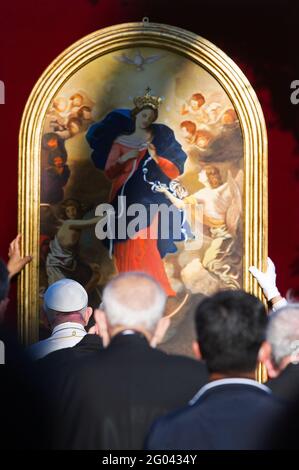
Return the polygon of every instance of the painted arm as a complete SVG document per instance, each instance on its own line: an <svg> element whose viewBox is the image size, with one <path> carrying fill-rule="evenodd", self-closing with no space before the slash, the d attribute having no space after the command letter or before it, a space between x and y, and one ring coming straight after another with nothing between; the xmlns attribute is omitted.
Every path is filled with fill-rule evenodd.
<svg viewBox="0 0 299 470"><path fill-rule="evenodd" d="M64 221L69 227L71 229L76 230L80 230L91 227L96 224L100 219L101 221L101 217L93 217L95 218L84 220L70 220Z"/></svg>
<svg viewBox="0 0 299 470"><path fill-rule="evenodd" d="M137 149L134 149L125 153L122 153L122 148L118 143L114 143L111 148L105 167L105 175L111 180L116 178L123 173L126 166L127 161L131 159L137 158L139 153Z"/></svg>
<svg viewBox="0 0 299 470"><path fill-rule="evenodd" d="M156 163L167 177L171 179L174 179L178 177L180 173L178 168L177 167L174 163L167 159L157 155L156 149L154 145L149 143L148 147L148 151L151 156Z"/></svg>
<svg viewBox="0 0 299 470"><path fill-rule="evenodd" d="M167 198L179 209L183 209L185 206L185 201L175 197L170 191L163 187L160 187L155 190L161 193L164 193Z"/></svg>

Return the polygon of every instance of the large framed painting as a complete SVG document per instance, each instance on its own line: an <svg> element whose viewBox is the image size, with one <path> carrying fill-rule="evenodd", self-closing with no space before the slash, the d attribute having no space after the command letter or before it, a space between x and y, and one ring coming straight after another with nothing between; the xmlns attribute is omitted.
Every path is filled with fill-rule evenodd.
<svg viewBox="0 0 299 470"><path fill-rule="evenodd" d="M245 289L260 296L258 286L248 273L248 267L252 264L262 267L267 255L267 138L262 110L253 89L241 71L226 54L206 40L190 32L171 26L144 22L117 25L96 32L77 42L65 51L49 66L33 89L24 112L20 133L19 196L19 231L24 234L24 251L33 254L33 261L22 274L19 285L19 330L24 343L30 343L47 334L40 321L40 309L45 291L50 284L65 277L79 281L88 291L90 306L100 305L103 286L117 273L135 270L143 271L153 276L168 295L166 313L171 319L171 324L161 348L169 352L189 354L193 328L192 307L204 296L221 289Z"/></svg>

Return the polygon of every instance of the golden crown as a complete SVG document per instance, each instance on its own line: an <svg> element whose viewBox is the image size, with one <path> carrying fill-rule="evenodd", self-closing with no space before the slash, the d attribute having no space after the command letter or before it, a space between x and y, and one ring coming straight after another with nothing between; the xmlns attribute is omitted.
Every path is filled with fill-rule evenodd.
<svg viewBox="0 0 299 470"><path fill-rule="evenodd" d="M162 101L162 98L155 96L151 95L151 89L148 87L145 91L145 95L143 96L139 96L134 98L134 102L135 106L139 109L141 109L146 106L148 106L156 110L158 109Z"/></svg>

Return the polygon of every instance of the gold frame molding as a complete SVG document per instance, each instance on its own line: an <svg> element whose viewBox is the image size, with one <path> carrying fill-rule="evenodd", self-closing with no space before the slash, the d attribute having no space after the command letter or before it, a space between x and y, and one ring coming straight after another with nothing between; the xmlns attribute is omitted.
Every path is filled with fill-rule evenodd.
<svg viewBox="0 0 299 470"><path fill-rule="evenodd" d="M86 64L104 54L132 46L137 47L145 46L162 48L183 55L203 67L219 82L230 98L238 114L243 133L244 147L244 223L243 286L245 290L262 298L262 293L256 282L248 272L248 267L253 264L260 268L264 268L267 255L267 231L268 227L267 198L267 134L262 110L254 90L238 66L223 52L213 44L199 36L183 29L167 25L146 22L120 24L97 31L79 40L63 52L49 65L36 84L27 102L23 115L19 137L19 186L18 229L23 235L23 251L33 255L33 261L23 271L20 277L18 287L18 327L20 336L24 344L29 344L38 340L39 318L39 222L40 178L40 153L43 124L46 112L55 94L70 77ZM258 375L263 375L261 370Z"/></svg>

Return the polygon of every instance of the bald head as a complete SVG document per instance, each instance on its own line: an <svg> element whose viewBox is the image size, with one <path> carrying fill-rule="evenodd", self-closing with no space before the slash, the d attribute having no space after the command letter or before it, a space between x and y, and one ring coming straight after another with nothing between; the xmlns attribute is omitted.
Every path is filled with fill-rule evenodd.
<svg viewBox="0 0 299 470"><path fill-rule="evenodd" d="M142 327L150 333L154 331L164 311L166 300L166 296L163 290L157 282L149 276L143 273L135 272L129 272L121 274L108 283L103 292L103 306L109 323L111 327L120 326L131 328Z"/></svg>

